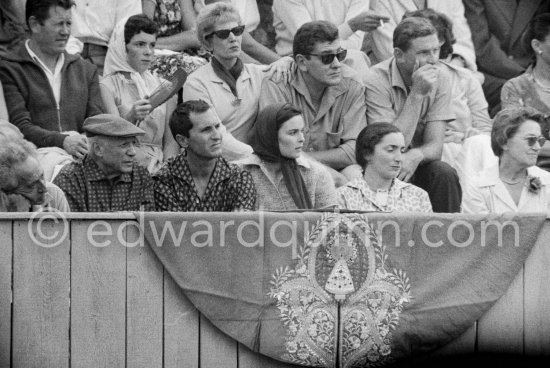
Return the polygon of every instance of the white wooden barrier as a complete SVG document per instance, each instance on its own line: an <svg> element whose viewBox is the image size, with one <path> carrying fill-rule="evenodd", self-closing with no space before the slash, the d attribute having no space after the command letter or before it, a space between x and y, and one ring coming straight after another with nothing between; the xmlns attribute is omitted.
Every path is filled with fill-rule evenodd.
<svg viewBox="0 0 550 368"><path fill-rule="evenodd" d="M57 246L54 237L39 247L33 237L38 237L36 225L29 228L28 216L22 214L15 217L0 213L0 367L166 367L229 367L255 367L270 368L291 366L256 354L223 334L199 313L187 299L148 247L127 247L126 243L135 242L138 232L137 228L124 223L135 219L132 214L70 214L66 223L49 220L42 223L41 229L46 237L69 232ZM537 244L507 293L498 303L461 337L433 354L433 356L462 353L499 352L505 351L529 355L550 354L550 244L550 221L547 220ZM99 220L109 223L114 232L101 236L97 235ZM95 223L95 244L90 244L87 234L91 223Z"/></svg>

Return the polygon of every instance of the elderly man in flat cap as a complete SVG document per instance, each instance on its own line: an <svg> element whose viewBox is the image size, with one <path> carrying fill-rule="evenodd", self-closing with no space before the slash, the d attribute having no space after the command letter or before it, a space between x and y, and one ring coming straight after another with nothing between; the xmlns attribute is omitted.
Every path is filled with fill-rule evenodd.
<svg viewBox="0 0 550 368"><path fill-rule="evenodd" d="M115 115L101 114L86 119L83 125L84 130L88 139L88 152L82 159L64 166L56 177L54 181L65 193L72 211L77 212L98 212L154 210L153 183L146 169L138 165L135 161L135 147L138 143L137 136L145 135L145 132L129 122Z"/></svg>

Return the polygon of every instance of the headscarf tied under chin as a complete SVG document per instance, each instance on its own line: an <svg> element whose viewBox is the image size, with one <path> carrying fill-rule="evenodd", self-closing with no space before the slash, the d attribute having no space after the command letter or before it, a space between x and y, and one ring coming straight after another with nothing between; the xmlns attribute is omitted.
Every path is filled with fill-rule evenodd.
<svg viewBox="0 0 550 368"><path fill-rule="evenodd" d="M267 162L276 162L280 163L284 179L286 186L294 201L298 209L312 209L313 207L302 176L295 159L290 159L282 156L279 148L278 135L279 128L288 120L295 115L289 115L287 110L296 109L287 103L278 103L267 107L260 111L257 117L254 125L252 145L255 154Z"/></svg>
<svg viewBox="0 0 550 368"><path fill-rule="evenodd" d="M142 75L130 66L127 59L127 53L124 32L125 25L129 17L126 17L119 22L114 29L110 39L106 56L104 68L104 76L118 72L129 73L130 77L136 86L141 99L148 97L153 92L154 88L150 88ZM145 71L144 74L149 73L149 71Z"/></svg>

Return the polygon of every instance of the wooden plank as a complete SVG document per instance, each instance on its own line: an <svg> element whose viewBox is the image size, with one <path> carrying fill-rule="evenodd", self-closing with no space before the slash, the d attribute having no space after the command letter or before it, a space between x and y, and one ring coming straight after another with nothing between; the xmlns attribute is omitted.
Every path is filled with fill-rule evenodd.
<svg viewBox="0 0 550 368"><path fill-rule="evenodd" d="M245 346L239 343L238 346L238 368L256 368L260 367L263 368L287 368L300 367L289 363L285 363L254 352L249 349Z"/></svg>
<svg viewBox="0 0 550 368"><path fill-rule="evenodd" d="M435 351L434 353L430 354L430 357L451 356L471 354L475 353L476 340L477 330L477 323L475 323L459 337L450 343Z"/></svg>
<svg viewBox="0 0 550 368"><path fill-rule="evenodd" d="M199 313L191 302L186 298L181 289L175 282L165 269L164 274L164 368L199 368Z"/></svg>
<svg viewBox="0 0 550 368"><path fill-rule="evenodd" d="M69 361L70 288L70 259L69 222L44 221L18 221L14 222L13 283L13 309L12 364L16 367L68 367ZM55 245L58 239L60 244Z"/></svg>
<svg viewBox="0 0 550 368"><path fill-rule="evenodd" d="M84 221L73 220L72 225L72 247L71 258L72 262L71 277L71 364L72 368L96 366L101 367L124 367L126 355L126 248L118 238L119 229L122 225L122 221ZM126 239L124 234L121 239Z"/></svg>
<svg viewBox="0 0 550 368"><path fill-rule="evenodd" d="M237 342L223 333L216 327L205 317L201 313L200 326L200 364L201 368L208 368L212 367L223 368L234 368L238 367L237 356Z"/></svg>
<svg viewBox="0 0 550 368"><path fill-rule="evenodd" d="M498 353L523 354L523 336L524 332L523 301L523 282L524 278L523 273L524 271L523 266L508 290L482 318L478 322L478 352L483 353Z"/></svg>
<svg viewBox="0 0 550 368"><path fill-rule="evenodd" d="M11 363L10 351L11 347L11 314L12 292L12 252L13 248L12 239L12 221L4 220L0 222L0 368L5 368L10 367Z"/></svg>
<svg viewBox="0 0 550 368"><path fill-rule="evenodd" d="M524 296L525 310L525 353L528 355L550 355L550 289L547 282L550 278L550 268L547 266L550 259L550 248L548 242L550 238L550 221L547 220L530 255L525 264L525 292Z"/></svg>
<svg viewBox="0 0 550 368"><path fill-rule="evenodd" d="M127 301L126 305L127 315L127 327L126 331L127 349L127 367L145 367L149 368L162 367L163 339L163 266L149 247L144 245L139 229L135 226L137 222L133 221L133 225L127 226Z"/></svg>

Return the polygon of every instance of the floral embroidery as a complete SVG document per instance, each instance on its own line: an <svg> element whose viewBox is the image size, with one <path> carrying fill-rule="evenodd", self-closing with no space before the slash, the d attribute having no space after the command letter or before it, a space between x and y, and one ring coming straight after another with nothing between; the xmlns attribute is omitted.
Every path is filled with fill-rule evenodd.
<svg viewBox="0 0 550 368"><path fill-rule="evenodd" d="M530 175L527 178L527 185L529 192L536 194L539 192L542 186L542 184L540 179L541 178Z"/></svg>
<svg viewBox="0 0 550 368"><path fill-rule="evenodd" d="M334 366L338 354L342 367L365 367L382 365L391 362L392 333L398 326L400 313L411 298L409 279L403 270L389 269L388 258L383 244L379 244L375 235L363 216L357 215L348 217L338 214L330 214L323 217L304 238L304 242L299 249L295 268L287 266L277 269L271 282L269 296L275 299L283 324L287 330L285 347L286 351L281 358L290 362L313 366ZM339 345L340 353L335 354Z"/></svg>

